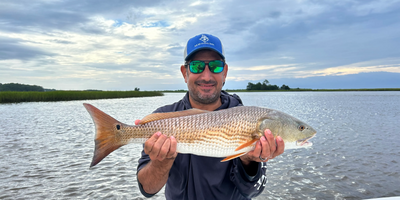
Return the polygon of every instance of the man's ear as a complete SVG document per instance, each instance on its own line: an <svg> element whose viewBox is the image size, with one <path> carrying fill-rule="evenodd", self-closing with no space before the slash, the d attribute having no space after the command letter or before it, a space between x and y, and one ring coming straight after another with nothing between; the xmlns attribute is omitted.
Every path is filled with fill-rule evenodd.
<svg viewBox="0 0 400 200"><path fill-rule="evenodd" d="M227 76L228 70L228 66L229 65L225 64L224 71L222 72L224 72L223 76L224 76L223 82L224 84Z"/></svg>
<svg viewBox="0 0 400 200"><path fill-rule="evenodd" d="M187 83L187 68L183 65L181 65L181 72L185 80L185 83Z"/></svg>

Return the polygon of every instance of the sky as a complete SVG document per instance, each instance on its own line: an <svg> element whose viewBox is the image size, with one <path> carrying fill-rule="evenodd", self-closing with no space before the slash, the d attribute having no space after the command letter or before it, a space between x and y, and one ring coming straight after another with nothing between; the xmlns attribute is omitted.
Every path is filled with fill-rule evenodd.
<svg viewBox="0 0 400 200"><path fill-rule="evenodd" d="M0 0L0 83L18 83L43 86L44 88L62 90L83 90L87 89L110 90L133 90L136 86L142 90L170 90L187 89L179 68L184 62L183 53L187 40L196 35L204 33L211 34L220 38L224 46L228 68L228 76L224 89L245 89L248 83L263 82L266 78L270 83L280 86L284 83L292 88L332 89L363 88L400 88L400 0L278 0L241 1L237 0L202 1L172 0L168 1L124 0L113 1L77 0Z"/></svg>

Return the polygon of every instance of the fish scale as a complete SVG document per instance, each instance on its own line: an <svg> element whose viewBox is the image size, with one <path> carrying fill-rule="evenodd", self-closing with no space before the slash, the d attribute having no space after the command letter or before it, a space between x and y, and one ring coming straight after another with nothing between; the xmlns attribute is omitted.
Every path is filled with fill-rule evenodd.
<svg viewBox="0 0 400 200"><path fill-rule="evenodd" d="M93 106L89 104L83 104L91 116L96 126L95 149L94 155L91 166L94 166L110 153L120 147L129 143L143 143L156 132L159 131L168 136L175 136L177 143L177 152L213 157L227 157L223 161L229 160L245 154L254 149L256 142L263 134L266 129L270 129L275 136L281 136L285 143L292 143L298 141L302 141L303 145L308 144L307 140L315 135L316 131L312 127L289 115L282 112L266 108L251 106L241 106L212 112L196 109L166 113L157 113L151 114L143 118L139 125L132 126L121 123Z"/></svg>

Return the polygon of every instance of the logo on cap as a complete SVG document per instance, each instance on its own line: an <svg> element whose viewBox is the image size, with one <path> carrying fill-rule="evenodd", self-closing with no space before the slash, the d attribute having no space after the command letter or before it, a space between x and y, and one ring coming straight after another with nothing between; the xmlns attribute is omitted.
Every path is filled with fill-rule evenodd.
<svg viewBox="0 0 400 200"><path fill-rule="evenodd" d="M203 41L203 43L205 43L209 41L209 38L206 36L204 35L203 34L199 40Z"/></svg>
<svg viewBox="0 0 400 200"><path fill-rule="evenodd" d="M210 45L214 46L214 43L210 42L209 43L209 38L205 35L204 34L198 39L200 40L204 43L199 43L193 46L196 47L200 45Z"/></svg>

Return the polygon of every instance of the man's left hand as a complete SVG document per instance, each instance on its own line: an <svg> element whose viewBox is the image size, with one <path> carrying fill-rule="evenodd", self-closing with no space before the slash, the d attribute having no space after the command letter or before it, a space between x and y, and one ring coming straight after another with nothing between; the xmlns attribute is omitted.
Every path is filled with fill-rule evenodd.
<svg viewBox="0 0 400 200"><path fill-rule="evenodd" d="M276 136L276 140L273 135L269 129L266 129L263 136L260 139L256 144L255 149L240 157L241 160L244 165L249 165L251 161L260 162L266 162L270 159L272 159L281 154L284 152L284 142L280 136Z"/></svg>

